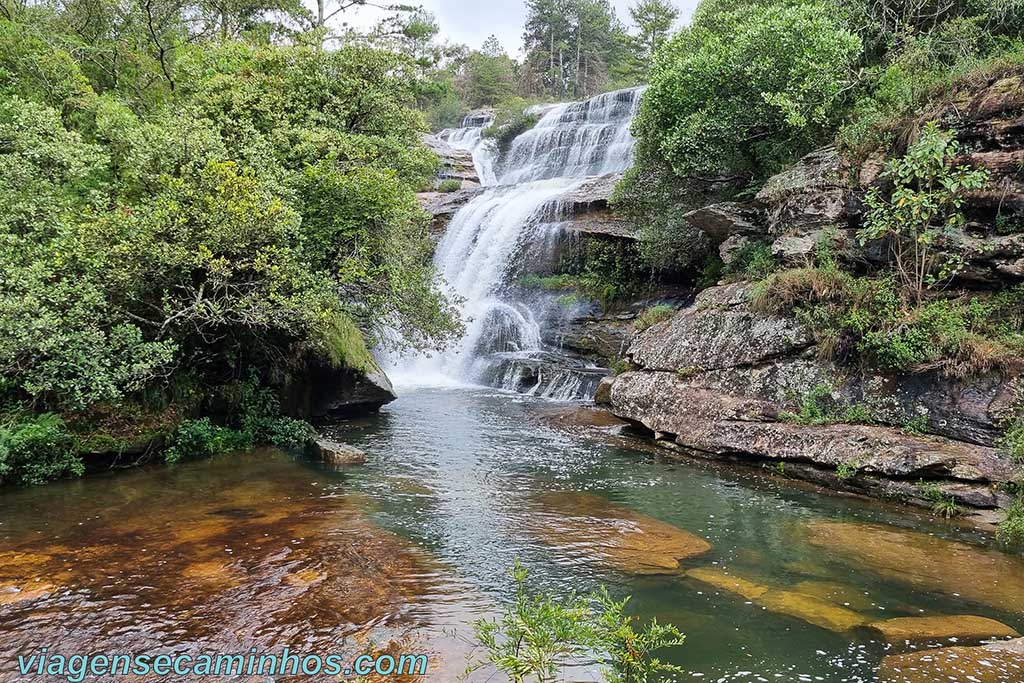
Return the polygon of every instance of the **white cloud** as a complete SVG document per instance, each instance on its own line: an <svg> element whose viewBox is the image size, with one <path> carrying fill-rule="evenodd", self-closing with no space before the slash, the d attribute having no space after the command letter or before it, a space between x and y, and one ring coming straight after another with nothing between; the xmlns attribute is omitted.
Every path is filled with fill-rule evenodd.
<svg viewBox="0 0 1024 683"><path fill-rule="evenodd" d="M443 37L455 43L461 43L477 49L489 35L494 34L512 56L519 56L526 11L524 0L419 0L421 5L436 16ZM373 26L386 12L370 7L351 9L339 19L355 27L366 28ZM698 0L672 0L680 11L679 25L689 21ZM613 0L617 15L624 23L629 21L628 8L634 0ZM415 0L403 0L416 5Z"/></svg>

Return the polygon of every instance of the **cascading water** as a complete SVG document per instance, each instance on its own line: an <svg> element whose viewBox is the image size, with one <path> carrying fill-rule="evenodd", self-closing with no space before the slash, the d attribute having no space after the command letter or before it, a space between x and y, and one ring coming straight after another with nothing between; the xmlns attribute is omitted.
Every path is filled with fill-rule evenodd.
<svg viewBox="0 0 1024 683"><path fill-rule="evenodd" d="M497 183L494 171L494 152L493 147L482 135L484 129L491 125L493 121L493 113L486 111L472 112L463 119L461 127L444 129L438 133L437 137L457 149L467 150L472 153L476 172L483 185L493 185Z"/></svg>
<svg viewBox="0 0 1024 683"><path fill-rule="evenodd" d="M511 279L524 272L523 261L543 260L556 241L563 213L559 199L591 177L624 171L632 162L634 141L629 128L641 98L641 87L607 93L582 102L566 103L545 107L536 125L516 138L507 151L497 160L489 142L481 138L482 127L491 123L468 118L463 128L443 131L441 135L449 144L474 151L474 161L489 172L480 176L488 187L455 213L435 253L435 267L448 286L463 302L463 317L467 322L466 334L456 347L442 354L405 360L389 370L397 384L480 383L564 400L591 395L603 372L578 360L565 358L542 344L540 314L520 297Z"/></svg>

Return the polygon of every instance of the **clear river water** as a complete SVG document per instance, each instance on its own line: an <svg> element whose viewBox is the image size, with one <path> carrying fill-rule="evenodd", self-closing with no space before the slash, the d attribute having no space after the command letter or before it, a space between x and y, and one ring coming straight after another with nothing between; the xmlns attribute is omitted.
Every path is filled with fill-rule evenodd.
<svg viewBox="0 0 1024 683"><path fill-rule="evenodd" d="M282 648L352 652L367 647L433 654L428 680L454 682L471 650L465 641L470 620L493 612L510 593L508 569L516 557L529 569L534 587L563 594L606 586L616 595L632 594L635 614L675 623L687 634L686 644L664 654L689 672L677 680L724 681L872 681L887 646L857 625L897 616L979 614L1024 630L1024 561L986 546L986 538L959 527L857 499L823 495L772 473L677 459L619 433L619 423L596 409L481 389L411 389L377 415L331 426L334 435L367 451L368 464L335 470L293 454L264 450L169 466L151 466L0 494L0 680L54 680L12 677L13 659L43 645L66 652L186 652ZM664 538L690 537L697 551L679 562L665 557ZM566 681L598 680L587 668L569 672Z"/></svg>

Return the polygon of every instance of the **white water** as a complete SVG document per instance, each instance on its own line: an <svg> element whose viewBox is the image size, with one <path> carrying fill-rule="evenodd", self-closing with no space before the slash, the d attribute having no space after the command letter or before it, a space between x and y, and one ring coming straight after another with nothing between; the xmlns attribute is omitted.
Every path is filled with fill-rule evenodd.
<svg viewBox="0 0 1024 683"><path fill-rule="evenodd" d="M583 102L558 104L546 108L536 126L516 138L505 156L496 160L490 141L480 139L481 125L478 119L464 121L464 128L444 130L440 136L452 145L471 150L486 189L455 214L437 248L434 261L440 276L455 295L464 301L462 312L467 332L456 347L442 354L403 359L387 369L397 386L497 383L507 389L516 389L522 372L506 365L499 377L493 377L496 356L507 362L508 354L530 354L542 352L541 329L535 314L527 303L516 299L506 287L525 246L548 244L547 236L559 229L561 209L558 199L590 177L624 171L632 162L634 141L629 129L643 89L631 89L604 94ZM570 371L551 378L545 383L539 370L532 393L563 399L572 398L583 382Z"/></svg>
<svg viewBox="0 0 1024 683"><path fill-rule="evenodd" d="M494 149L489 140L483 138L482 131L493 123L493 116L486 114L470 114L465 117L460 128L448 128L439 132L437 137L457 149L467 150L472 153L476 172L483 185L496 185L497 181L494 171Z"/></svg>

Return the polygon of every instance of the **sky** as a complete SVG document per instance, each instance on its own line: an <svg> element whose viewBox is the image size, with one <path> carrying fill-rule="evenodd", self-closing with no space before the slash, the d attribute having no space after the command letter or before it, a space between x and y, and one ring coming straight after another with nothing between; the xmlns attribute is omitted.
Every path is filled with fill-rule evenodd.
<svg viewBox="0 0 1024 683"><path fill-rule="evenodd" d="M494 34L512 57L520 57L521 38L526 14L524 0L418 0L402 0L408 4L419 4L435 15L440 26L442 37L456 43L466 44L471 48L478 48L489 35ZM353 26L363 28L372 26L384 13L369 6L348 11L343 19ZM687 24L699 0L671 0L681 10L677 25ZM611 0L620 20L629 25L628 8L635 0Z"/></svg>

